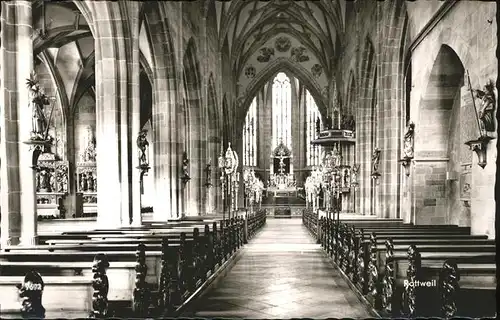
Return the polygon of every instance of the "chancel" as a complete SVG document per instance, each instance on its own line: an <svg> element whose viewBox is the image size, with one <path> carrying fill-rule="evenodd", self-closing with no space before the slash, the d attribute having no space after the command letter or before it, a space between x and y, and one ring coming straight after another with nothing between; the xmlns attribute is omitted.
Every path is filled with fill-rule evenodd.
<svg viewBox="0 0 500 320"><path fill-rule="evenodd" d="M244 319L339 318L496 317L496 194L498 119L497 3L485 1L403 1L292 0L96 1L12 0L0 3L0 318L240 318Z"/></svg>

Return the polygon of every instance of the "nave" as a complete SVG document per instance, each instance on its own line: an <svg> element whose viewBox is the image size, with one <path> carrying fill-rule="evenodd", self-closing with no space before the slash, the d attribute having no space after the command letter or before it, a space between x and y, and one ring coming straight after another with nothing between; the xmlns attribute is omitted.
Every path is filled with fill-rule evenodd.
<svg viewBox="0 0 500 320"><path fill-rule="evenodd" d="M221 279L192 307L182 314L186 317L264 319L310 318L314 319L337 318L368 318L373 316L360 301L334 266L325 256L320 247L312 237L299 219L268 219L266 225L242 251L240 257L225 277Z"/></svg>

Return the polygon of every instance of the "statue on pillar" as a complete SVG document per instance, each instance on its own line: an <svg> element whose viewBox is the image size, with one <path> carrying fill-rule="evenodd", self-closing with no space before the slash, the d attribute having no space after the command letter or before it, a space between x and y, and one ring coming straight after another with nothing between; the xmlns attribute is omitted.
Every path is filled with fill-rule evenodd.
<svg viewBox="0 0 500 320"><path fill-rule="evenodd" d="M480 90L475 90L476 96L477 98L482 99L478 108L478 117L481 123L480 124L482 130L490 132L495 131L494 122L494 113L495 105L496 101L494 91L494 85L491 81L484 86L484 91Z"/></svg>
<svg viewBox="0 0 500 320"><path fill-rule="evenodd" d="M26 85L29 91L31 100L32 110L32 139L39 140L45 140L47 132L47 120L45 116L44 110L44 106L49 105L50 103L49 99L45 93L38 80L35 72L30 73L30 78L26 79Z"/></svg>
<svg viewBox="0 0 500 320"><path fill-rule="evenodd" d="M375 148L372 155L372 159L373 173L377 173L379 172L379 168L380 154L381 150L379 148Z"/></svg>
<svg viewBox="0 0 500 320"><path fill-rule="evenodd" d="M332 117L328 115L326 119L326 129L329 130L333 129L333 126Z"/></svg>
<svg viewBox="0 0 500 320"><path fill-rule="evenodd" d="M146 166L148 165L147 156L147 152L146 152L149 145L149 143L147 139L147 130L143 129L139 133L136 143L140 153L139 158L139 165L142 166Z"/></svg>
<svg viewBox="0 0 500 320"><path fill-rule="evenodd" d="M360 167L360 165L358 164L354 164L353 167L351 177L351 184L353 185L357 185L358 183L358 175Z"/></svg>
<svg viewBox="0 0 500 320"><path fill-rule="evenodd" d="M347 122L347 130L355 131L355 122L354 117L353 115L349 115Z"/></svg>
<svg viewBox="0 0 500 320"><path fill-rule="evenodd" d="M408 122L407 130L404 136L404 141L403 158L410 159L414 158L414 130L415 124L411 121Z"/></svg>
<svg viewBox="0 0 500 320"><path fill-rule="evenodd" d="M319 134L321 130L320 126L321 122L319 117L317 117L316 120L315 124L316 128L316 134Z"/></svg>
<svg viewBox="0 0 500 320"><path fill-rule="evenodd" d="M210 161L209 161L206 166L205 170L206 176L206 186L211 186L211 182L210 184L211 178L212 170Z"/></svg>

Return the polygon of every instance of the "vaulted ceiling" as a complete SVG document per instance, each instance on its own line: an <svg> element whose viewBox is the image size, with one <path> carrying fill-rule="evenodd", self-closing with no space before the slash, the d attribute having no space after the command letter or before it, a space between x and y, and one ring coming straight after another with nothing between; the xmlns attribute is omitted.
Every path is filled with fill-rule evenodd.
<svg viewBox="0 0 500 320"><path fill-rule="evenodd" d="M231 69L236 80L237 104L245 109L257 87L262 87L263 82L269 80L276 72L288 70L310 89L316 92L315 99L327 101L329 81L332 77L344 30L345 0L316 0L302 1L280 0L261 1L257 0L233 0L231 1L216 1L216 19L219 44L219 49L229 54Z"/></svg>
<svg viewBox="0 0 500 320"><path fill-rule="evenodd" d="M231 64L237 76L242 73L246 64L251 60L252 56L259 55L263 56L260 61L266 60L268 56L273 56L273 51L285 52L289 50L291 56L300 52L309 54L314 57L326 73L330 74L339 41L339 36L343 31L343 1L333 0L300 1L278 0L265 1L253 0L248 1L234 0L232 1L217 1L216 6L219 43L221 49L226 45L231 58ZM276 41L274 48L269 48L262 50L267 41L280 34L293 38L287 41L284 37ZM304 48L293 51L293 47L290 42L297 42Z"/></svg>

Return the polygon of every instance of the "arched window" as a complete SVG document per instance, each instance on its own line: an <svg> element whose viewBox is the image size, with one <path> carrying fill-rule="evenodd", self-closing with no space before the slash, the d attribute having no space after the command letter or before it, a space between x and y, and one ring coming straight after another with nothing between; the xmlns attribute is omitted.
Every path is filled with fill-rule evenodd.
<svg viewBox="0 0 500 320"><path fill-rule="evenodd" d="M256 112L257 108L257 102L256 98L254 98L247 113L245 120L245 123L242 136L243 136L243 166L257 166L257 153L256 134L257 116Z"/></svg>
<svg viewBox="0 0 500 320"><path fill-rule="evenodd" d="M281 141L290 149L292 149L291 132L291 89L290 80L284 72L278 73L273 82L272 93L273 98L272 103L272 117L273 121L272 126L272 151Z"/></svg>
<svg viewBox="0 0 500 320"><path fill-rule="evenodd" d="M312 140L316 139L317 135L316 130L316 123L317 119L320 119L320 127L322 127L321 117L316 104L312 96L308 90L306 90L306 132L307 136L306 147L306 162L307 166L319 165L321 160L320 158L321 152L320 146L311 144Z"/></svg>

